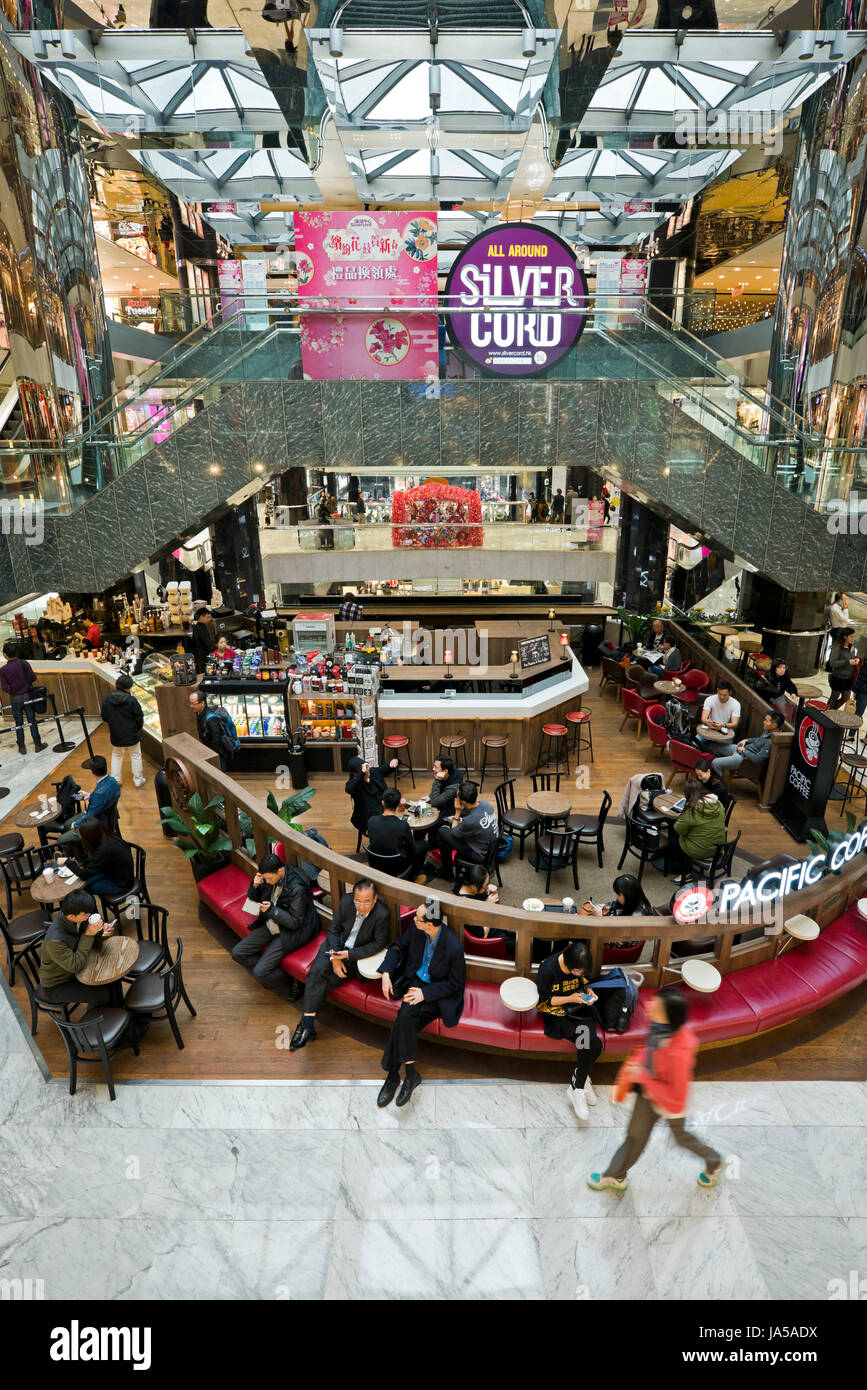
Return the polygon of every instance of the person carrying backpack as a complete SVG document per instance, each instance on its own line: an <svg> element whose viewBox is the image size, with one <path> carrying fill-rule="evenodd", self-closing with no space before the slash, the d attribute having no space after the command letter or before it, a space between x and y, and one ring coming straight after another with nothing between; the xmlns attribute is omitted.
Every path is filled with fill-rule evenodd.
<svg viewBox="0 0 867 1390"><path fill-rule="evenodd" d="M117 781L121 782L124 750L129 748L134 787L139 788L145 785L140 738L143 725L143 711L139 702L131 693L134 683L129 675L123 672L117 676L114 691L110 691L103 700L100 713L109 730L109 736L112 747L111 774Z"/></svg>
<svg viewBox="0 0 867 1390"><path fill-rule="evenodd" d="M697 1036L687 1025L688 1005L677 989L667 988L658 992L647 1006L651 1026L645 1045L629 1057L618 1074L612 1099L620 1102L633 1090L637 1096L626 1138L603 1173L595 1172L588 1177L588 1186L595 1190L625 1191L628 1185L628 1172L644 1151L656 1121L664 1117L676 1143L703 1158L705 1166L698 1178L698 1186L708 1188L715 1186L725 1165L724 1157L685 1128L688 1097L698 1048Z"/></svg>
<svg viewBox="0 0 867 1390"><path fill-rule="evenodd" d="M240 743L234 723L228 712L222 705L208 711L202 690L195 690L189 696L190 705L196 715L198 737L204 745L219 755L221 770L226 771L230 759L237 750Z"/></svg>

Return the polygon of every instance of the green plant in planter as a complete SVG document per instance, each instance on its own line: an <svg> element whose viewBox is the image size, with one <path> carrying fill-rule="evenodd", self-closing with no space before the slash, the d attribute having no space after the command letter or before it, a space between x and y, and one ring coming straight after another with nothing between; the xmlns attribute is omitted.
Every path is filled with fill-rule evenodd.
<svg viewBox="0 0 867 1390"><path fill-rule="evenodd" d="M232 848L232 843L225 831L224 826L214 813L221 804L221 798L215 798L204 804L201 797L198 791L191 796L187 809L192 825L173 808L161 808L162 821L177 835L176 843L183 851L185 858L204 864L210 863Z"/></svg>
<svg viewBox="0 0 867 1390"><path fill-rule="evenodd" d="M814 829L808 837L808 842L816 854L829 854L838 843L852 834L856 827L856 816L852 811L846 810L846 830L838 829L830 829L827 836Z"/></svg>
<svg viewBox="0 0 867 1390"><path fill-rule="evenodd" d="M302 833L303 828L295 818L303 814L309 807L315 794L315 788L307 787L294 793L279 804L273 794L269 791L266 801L267 808L287 823L291 829ZM255 854L252 819L245 812L239 812L240 829L245 846L251 854Z"/></svg>
<svg viewBox="0 0 867 1390"><path fill-rule="evenodd" d="M637 642L644 628L650 620L647 616L631 613L623 607L618 607L618 618L629 633L629 637L632 644Z"/></svg>

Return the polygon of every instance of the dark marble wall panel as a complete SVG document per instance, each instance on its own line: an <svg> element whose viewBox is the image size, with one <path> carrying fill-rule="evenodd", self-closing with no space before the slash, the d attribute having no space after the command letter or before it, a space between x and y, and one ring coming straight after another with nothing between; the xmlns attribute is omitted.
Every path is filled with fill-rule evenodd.
<svg viewBox="0 0 867 1390"><path fill-rule="evenodd" d="M671 451L671 433L677 411L666 400L647 388L627 386L628 398L635 397L635 404L630 403L629 418L635 421L634 458L631 479L652 497L667 500L684 515L685 498L680 493L676 501L671 492L672 472L670 465ZM610 412L610 421L616 421L616 399L603 402L602 410ZM613 423L606 423L606 435L613 432ZM620 428L626 429L626 420Z"/></svg>
<svg viewBox="0 0 867 1390"><path fill-rule="evenodd" d="M518 386L519 406L519 455L521 467L547 470L557 463L558 387L556 382L547 383L523 382Z"/></svg>
<svg viewBox="0 0 867 1390"><path fill-rule="evenodd" d="M736 516L742 459L722 441L711 439L709 443L705 474L705 484L702 502L701 527L706 533L728 549L733 547L735 521Z"/></svg>
<svg viewBox="0 0 867 1390"><path fill-rule="evenodd" d="M15 580L18 594L25 594L36 590L40 583L40 572L42 568L39 555L33 553L41 548L26 545L23 534L16 534L12 530L7 537L9 550L15 575Z"/></svg>
<svg viewBox="0 0 867 1390"><path fill-rule="evenodd" d="M562 465L590 466L595 463L597 455L597 431L601 383L596 380L559 383L558 404L557 460Z"/></svg>
<svg viewBox="0 0 867 1390"><path fill-rule="evenodd" d="M402 466L402 452L400 394L400 384L396 382L367 382L360 399L362 431L359 443L359 456L357 462L385 469Z"/></svg>
<svg viewBox="0 0 867 1390"><path fill-rule="evenodd" d="M122 475L113 486L116 496L122 544L128 569L132 570L155 551L156 546L145 479L145 468L143 463L139 463Z"/></svg>
<svg viewBox="0 0 867 1390"><path fill-rule="evenodd" d="M634 476L635 441L646 434L644 416L637 433L639 402L638 388L634 382L616 382L604 381L600 383L598 410L597 437L597 466L615 469L626 481ZM641 401L641 409L645 408L645 401Z"/></svg>
<svg viewBox="0 0 867 1390"><path fill-rule="evenodd" d="M860 583L863 573L866 538L859 535L841 535L834 538L829 536L829 543L833 538L832 582L835 589L845 591L855 590Z"/></svg>
<svg viewBox="0 0 867 1390"><path fill-rule="evenodd" d="M155 545L158 549L170 541L186 528L188 523L180 472L177 457L177 436L171 436L148 454L145 460L145 477L154 532ZM190 524L195 520L191 509Z"/></svg>
<svg viewBox="0 0 867 1390"><path fill-rule="evenodd" d="M804 522L804 508L802 503L777 482L773 488L773 499L767 534L767 542L764 560L769 572L774 574L777 582L788 589L796 586Z"/></svg>
<svg viewBox="0 0 867 1390"><path fill-rule="evenodd" d="M441 461L440 436L440 399L426 394L427 389L424 383L402 382L401 387L401 418L402 452L405 466L425 470L438 468Z"/></svg>
<svg viewBox="0 0 867 1390"><path fill-rule="evenodd" d="M87 505L87 530L89 534L97 588L102 589L112 583L119 574L123 574L127 568L125 552L122 540L115 488L111 487L91 497Z"/></svg>
<svg viewBox="0 0 867 1390"><path fill-rule="evenodd" d="M804 507L804 517L796 580L792 587L798 590L827 589L832 586L831 572L834 555L833 538L828 534L827 517Z"/></svg>
<svg viewBox="0 0 867 1390"><path fill-rule="evenodd" d="M185 423L173 436L177 445L177 460L181 483L190 524L194 525L212 509L223 498L222 474L212 448L207 411L201 413Z"/></svg>
<svg viewBox="0 0 867 1390"><path fill-rule="evenodd" d="M284 419L287 433L287 446L290 465L321 470L325 465L325 451L322 398L319 382L283 382Z"/></svg>
<svg viewBox="0 0 867 1390"><path fill-rule="evenodd" d="M220 468L219 481L222 495L229 498L256 475L253 470L253 459L248 451L244 387L238 383L208 407L207 414L214 463ZM269 382L273 403L270 408L270 414L282 419L282 402L280 386ZM268 459L255 456L255 461L265 465L259 472L265 472Z"/></svg>
<svg viewBox="0 0 867 1390"><path fill-rule="evenodd" d="M4 603L13 602L19 595L7 534L0 534L0 602Z"/></svg>
<svg viewBox="0 0 867 1390"><path fill-rule="evenodd" d="M326 463L329 468L349 473L360 460L361 434L360 384L356 382L321 382L321 389Z"/></svg>
<svg viewBox="0 0 867 1390"><path fill-rule="evenodd" d="M742 462L737 510L732 547L736 554L761 568L763 563L775 486L773 478L746 462Z"/></svg>
<svg viewBox="0 0 867 1390"><path fill-rule="evenodd" d="M670 407L670 431L668 436L669 504L695 525L699 524L702 512L707 457L711 436L700 424L675 407Z"/></svg>
<svg viewBox="0 0 867 1390"><path fill-rule="evenodd" d="M265 381L253 382L247 381L243 387L244 411L246 420L247 476L239 485L257 475L259 471L270 473L285 471L289 464L287 433L284 416L282 382ZM256 463L264 466L261 470L255 470Z"/></svg>
<svg viewBox="0 0 867 1390"><path fill-rule="evenodd" d="M35 569L38 582L44 585L43 591L55 589L61 592L76 588L68 579L64 560L67 547L64 543L66 533L63 523L68 518L58 515L46 515L44 522L44 532L43 541L36 548L36 560ZM83 547L87 561L91 562L89 544L85 543ZM79 513L84 521L83 512Z"/></svg>
<svg viewBox="0 0 867 1390"><path fill-rule="evenodd" d="M480 450L479 415L480 385L478 381L460 381L444 382L440 400L441 460L443 466L474 467L478 464Z"/></svg>
<svg viewBox="0 0 867 1390"><path fill-rule="evenodd" d="M479 384L479 463L485 469L513 471L518 467L519 428L513 413L514 389L510 383L483 379Z"/></svg>
<svg viewBox="0 0 867 1390"><path fill-rule="evenodd" d="M57 519L56 542L61 560L64 580L69 590L76 592L90 592L97 588L92 524L86 508Z"/></svg>

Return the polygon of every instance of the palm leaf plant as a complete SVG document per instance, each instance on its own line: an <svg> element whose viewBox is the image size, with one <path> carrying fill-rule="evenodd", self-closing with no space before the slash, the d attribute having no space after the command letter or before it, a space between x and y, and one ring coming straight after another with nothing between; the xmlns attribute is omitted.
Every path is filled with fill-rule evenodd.
<svg viewBox="0 0 867 1390"><path fill-rule="evenodd" d="M194 860L203 865L211 863L232 848L232 843L225 831L224 825L217 815L216 810L221 804L220 798L214 798L207 803L203 802L200 794L196 792L190 798L187 808L189 821L173 808L161 807L162 822L170 828L176 837L176 842L188 860Z"/></svg>

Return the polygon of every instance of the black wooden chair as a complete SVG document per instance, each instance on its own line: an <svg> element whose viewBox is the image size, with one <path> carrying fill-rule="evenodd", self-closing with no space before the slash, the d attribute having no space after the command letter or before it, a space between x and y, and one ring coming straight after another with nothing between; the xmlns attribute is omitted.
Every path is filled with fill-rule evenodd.
<svg viewBox="0 0 867 1390"><path fill-rule="evenodd" d="M717 878L725 878L730 875L733 858L742 833L740 830L734 839L718 845L710 859L703 860L684 855L686 863L685 876L691 880L697 875L705 877L709 888L713 888Z"/></svg>
<svg viewBox="0 0 867 1390"><path fill-rule="evenodd" d="M489 878L496 877L498 884L502 887L502 880L499 868L499 836L490 845L484 862L484 866ZM463 872L469 865L478 861L462 859L456 854L453 861L454 881L451 891L457 894L463 882Z"/></svg>
<svg viewBox="0 0 867 1390"><path fill-rule="evenodd" d="M375 853L366 847L365 852L368 864L373 869L387 874L393 877L403 879L411 879L416 876L413 870L413 863L408 863L404 855L384 855Z"/></svg>
<svg viewBox="0 0 867 1390"><path fill-rule="evenodd" d="M42 848L38 846L30 846L0 855L0 874L3 880L6 897L6 916L12 918L12 890L20 897L41 874L45 857Z"/></svg>
<svg viewBox="0 0 867 1390"><path fill-rule="evenodd" d="M125 1007L132 1015L145 1016L151 1019L167 1019L179 1049L183 1049L184 1045L176 1019L176 1010L182 999L192 1017L196 1017L196 1012L186 992L182 976L182 942L178 937L176 957L157 972L153 972L139 976L128 989L124 1002Z"/></svg>
<svg viewBox="0 0 867 1390"><path fill-rule="evenodd" d="M126 1009L98 1006L74 1021L51 1015L65 1042L69 1063L69 1095L75 1095L77 1087L77 1069L79 1063L102 1065L111 1102L116 1096L110 1061L121 1048L131 1046L135 1055L139 1055L132 1013Z"/></svg>
<svg viewBox="0 0 867 1390"><path fill-rule="evenodd" d="M637 879L640 884L646 863L661 852L667 856L669 847L669 826L649 825L628 814L625 819L625 832L624 847L617 867L621 869L628 854L636 855L639 860Z"/></svg>
<svg viewBox="0 0 867 1390"><path fill-rule="evenodd" d="M574 888L579 889L577 859L579 840L578 832L559 828L553 828L548 821L537 825L535 832L534 855L534 866L537 872L544 872L546 876L545 894L549 893L552 872L571 866Z"/></svg>
<svg viewBox="0 0 867 1390"><path fill-rule="evenodd" d="M516 778L511 778L499 784L495 789L495 794L499 823L501 828L519 840L519 858L523 860L525 840L533 831L539 819L538 814L527 807L516 806L515 789Z"/></svg>
<svg viewBox="0 0 867 1390"><path fill-rule="evenodd" d="M612 799L609 793L605 789L598 814L594 817L581 814L573 814L568 816L566 820L566 830L578 830L579 843L596 843L599 868L603 867L604 842L603 837L605 821L612 805Z"/></svg>
<svg viewBox="0 0 867 1390"><path fill-rule="evenodd" d="M124 906L133 899L137 899L139 904L145 904L150 902L146 879L146 849L130 842L129 847L133 855L134 875L133 882L129 889L117 894L99 894L104 913Z"/></svg>
<svg viewBox="0 0 867 1390"><path fill-rule="evenodd" d="M38 1017L41 1012L55 1018L59 1016L68 1021L71 1011L79 1005L59 1003L46 998L39 979L39 951L41 939L17 955L16 965L24 984L30 1006L31 1018L30 1022L31 1034L35 1037L38 1030Z"/></svg>
<svg viewBox="0 0 867 1390"><path fill-rule="evenodd" d="M19 957L32 946L40 944L50 922L46 917L46 910L38 908L7 920L6 915L0 912L0 932L6 949L8 978L10 986L15 986L15 968Z"/></svg>
<svg viewBox="0 0 867 1390"><path fill-rule="evenodd" d="M149 903L142 904L139 915L135 918L139 943L139 954L134 966L123 978L133 980L156 969L168 959L167 921L168 909ZM119 905L113 904L111 908L119 934L123 934L124 920L124 903Z"/></svg>

